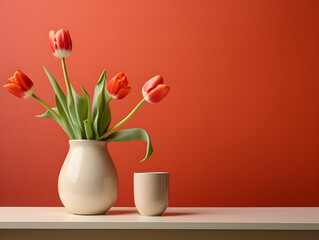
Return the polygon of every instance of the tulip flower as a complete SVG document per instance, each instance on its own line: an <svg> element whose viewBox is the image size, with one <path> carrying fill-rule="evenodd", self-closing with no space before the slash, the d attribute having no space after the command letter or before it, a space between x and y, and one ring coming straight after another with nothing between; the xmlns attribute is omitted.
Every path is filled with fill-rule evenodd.
<svg viewBox="0 0 319 240"><path fill-rule="evenodd" d="M52 115L56 118L58 122L62 125L61 119L60 118L50 107L39 98L35 95L33 94L34 88L33 82L21 71L20 70L16 70L13 77L9 78L8 80L8 84L4 85L4 88L8 90L11 93L15 95L20 98L26 98L31 97L31 96L41 104L49 111L50 111Z"/></svg>
<svg viewBox="0 0 319 240"><path fill-rule="evenodd" d="M68 30L59 29L55 34L53 30L49 32L49 40L50 46L54 56L58 58L64 58L70 55L72 48L72 43L69 32Z"/></svg>
<svg viewBox="0 0 319 240"><path fill-rule="evenodd" d="M121 99L128 95L131 90L131 87L128 86L128 81L124 73L120 72L108 82L107 86L107 90L111 98L112 97L114 99Z"/></svg>
<svg viewBox="0 0 319 240"><path fill-rule="evenodd" d="M20 98L27 98L31 96L33 92L34 88L33 83L22 71L18 70L14 73L14 76L8 79L8 84L4 85L4 88L13 94Z"/></svg>
<svg viewBox="0 0 319 240"><path fill-rule="evenodd" d="M142 93L146 101L150 103L157 103L161 101L168 93L169 92L169 88L167 85L163 84L163 79L161 75L157 75L149 80L145 83L142 89Z"/></svg>
<svg viewBox="0 0 319 240"><path fill-rule="evenodd" d="M168 93L169 92L169 88L167 85L163 84L163 79L161 75L157 75L149 80L145 83L142 89L142 92L144 97L130 113L121 121L109 130L99 138L100 140L104 139L107 135L113 132L118 128L121 126L131 118L142 105L145 101L146 101L150 103L157 103L161 101ZM110 82L108 86L108 91L112 93L113 89L119 89L116 85L115 87L113 86L118 84L113 82L114 77ZM120 76L121 77L125 77L123 73L119 73L115 78Z"/></svg>
<svg viewBox="0 0 319 240"><path fill-rule="evenodd" d="M67 91L68 100L72 106L73 103L74 105L74 101L71 90L71 86L68 78L67 69L66 71L65 57L69 56L72 50L72 43L70 35L68 30L61 29L56 32L56 34L52 29L49 33L49 39L50 47L52 51L54 56L61 59L63 72L65 80Z"/></svg>

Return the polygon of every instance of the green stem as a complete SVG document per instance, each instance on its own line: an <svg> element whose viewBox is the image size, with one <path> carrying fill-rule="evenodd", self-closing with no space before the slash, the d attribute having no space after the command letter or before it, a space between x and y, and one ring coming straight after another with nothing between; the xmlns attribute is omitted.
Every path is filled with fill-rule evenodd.
<svg viewBox="0 0 319 240"><path fill-rule="evenodd" d="M62 125L63 126L60 116L54 111L43 101L38 97L36 95L32 94L32 97L45 107Z"/></svg>
<svg viewBox="0 0 319 240"><path fill-rule="evenodd" d="M65 59L63 58L61 58L63 71L66 85L67 89L67 94L73 99L72 93L69 81L67 72L66 68Z"/></svg>
<svg viewBox="0 0 319 240"><path fill-rule="evenodd" d="M126 117L120 122L110 129L102 136L98 139L101 140L105 138L105 137L114 131L121 126L131 118L142 105L142 104L146 101L144 97L137 106L132 110L130 114L126 115L128 116Z"/></svg>

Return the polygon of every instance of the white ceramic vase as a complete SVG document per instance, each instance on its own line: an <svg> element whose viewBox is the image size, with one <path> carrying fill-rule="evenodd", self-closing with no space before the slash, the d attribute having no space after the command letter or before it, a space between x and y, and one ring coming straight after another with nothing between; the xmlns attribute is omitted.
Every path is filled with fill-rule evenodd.
<svg viewBox="0 0 319 240"><path fill-rule="evenodd" d="M116 169L107 148L107 142L94 140L69 140L70 148L60 172L58 182L58 190L61 201L68 211L74 214L105 214L114 204L116 200L118 191L118 177Z"/></svg>

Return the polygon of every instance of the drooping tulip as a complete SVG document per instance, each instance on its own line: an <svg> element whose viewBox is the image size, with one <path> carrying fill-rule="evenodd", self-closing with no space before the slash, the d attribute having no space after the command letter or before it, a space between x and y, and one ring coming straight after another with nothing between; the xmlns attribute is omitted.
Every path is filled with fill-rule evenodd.
<svg viewBox="0 0 319 240"><path fill-rule="evenodd" d="M143 87L142 90L143 95L146 101L147 101L150 103L157 103L161 101L168 93L169 91L169 87L163 83L163 79L161 75L157 75L146 82Z"/></svg>
<svg viewBox="0 0 319 240"><path fill-rule="evenodd" d="M11 93L15 95L20 98L27 98L31 96L33 92L34 88L33 83L22 71L18 70L14 73L14 76L8 79L8 84L4 85L3 87Z"/></svg>
<svg viewBox="0 0 319 240"><path fill-rule="evenodd" d="M113 99L117 99L118 100L123 98L128 95L131 90L131 87L128 86L128 81L124 73L120 72L108 82L107 86L107 90L109 94Z"/></svg>
<svg viewBox="0 0 319 240"><path fill-rule="evenodd" d="M70 35L68 30L60 29L55 34L53 30L49 32L49 39L50 47L52 51L54 56L58 58L64 58L70 55L70 54L72 50L72 43Z"/></svg>

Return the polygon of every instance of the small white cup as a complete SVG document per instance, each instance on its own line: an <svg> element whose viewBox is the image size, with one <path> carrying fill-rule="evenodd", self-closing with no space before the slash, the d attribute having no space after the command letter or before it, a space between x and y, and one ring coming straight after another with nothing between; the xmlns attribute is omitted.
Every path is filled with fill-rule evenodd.
<svg viewBox="0 0 319 240"><path fill-rule="evenodd" d="M169 172L140 172L138 173L134 173L134 199L135 205L140 214L146 216L158 216L162 215L165 211L168 205L169 189Z"/></svg>

